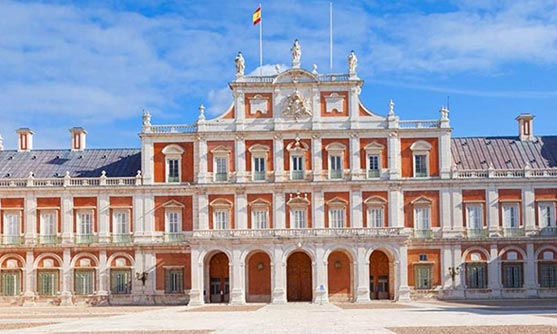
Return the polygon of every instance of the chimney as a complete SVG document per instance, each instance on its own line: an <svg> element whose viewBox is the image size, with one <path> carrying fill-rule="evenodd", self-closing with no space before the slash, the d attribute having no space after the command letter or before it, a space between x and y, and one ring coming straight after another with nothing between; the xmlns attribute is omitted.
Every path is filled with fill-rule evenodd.
<svg viewBox="0 0 557 334"><path fill-rule="evenodd" d="M81 127L74 127L70 129L69 130L71 134L71 150L74 151L83 151L86 147L86 137L87 131Z"/></svg>
<svg viewBox="0 0 557 334"><path fill-rule="evenodd" d="M519 133L519 137L520 141L531 141L534 139L533 130L533 120L534 116L531 114L527 113L523 113L516 117L516 119L518 122Z"/></svg>
<svg viewBox="0 0 557 334"><path fill-rule="evenodd" d="M19 128L16 132L18 136L18 152L27 152L32 150L33 144L33 135L34 133L31 129L27 128Z"/></svg>

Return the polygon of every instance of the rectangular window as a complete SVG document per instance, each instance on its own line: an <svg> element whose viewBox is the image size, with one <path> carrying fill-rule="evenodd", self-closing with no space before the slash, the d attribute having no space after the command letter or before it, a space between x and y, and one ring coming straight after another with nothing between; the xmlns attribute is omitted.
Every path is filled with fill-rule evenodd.
<svg viewBox="0 0 557 334"><path fill-rule="evenodd" d="M264 229L268 228L268 210L258 209L252 211L252 228L255 229Z"/></svg>
<svg viewBox="0 0 557 334"><path fill-rule="evenodd" d="M291 227L296 228L305 228L307 227L306 218L306 209L305 209L299 208L301 209L292 209L291 212Z"/></svg>
<svg viewBox="0 0 557 334"><path fill-rule="evenodd" d="M329 226L332 228L341 228L345 227L345 209L343 208L333 208L329 210Z"/></svg>
<svg viewBox="0 0 557 334"><path fill-rule="evenodd" d="M545 288L557 288L557 263L539 263L538 268L538 275L539 283L540 287Z"/></svg>
<svg viewBox="0 0 557 334"><path fill-rule="evenodd" d="M82 235L89 235L93 234L93 213L90 211L78 211L76 215L77 217L77 234Z"/></svg>
<svg viewBox="0 0 557 334"><path fill-rule="evenodd" d="M297 156L291 156L292 163L291 170L291 178L294 180L300 180L304 179L304 167L303 156L299 155L295 155Z"/></svg>
<svg viewBox="0 0 557 334"><path fill-rule="evenodd" d="M184 293L183 269L179 268L175 268L171 269L165 269L165 293L170 294L180 294Z"/></svg>
<svg viewBox="0 0 557 334"><path fill-rule="evenodd" d="M94 292L95 273L93 269L76 269L74 275L74 289L76 295L92 295Z"/></svg>
<svg viewBox="0 0 557 334"><path fill-rule="evenodd" d="M176 183L176 182L180 182L180 171L179 173L180 165L180 160L178 159L167 159L167 182Z"/></svg>
<svg viewBox="0 0 557 334"><path fill-rule="evenodd" d="M539 213L538 218L539 216L539 221L538 223L540 228L555 227L555 206L553 202L549 203L539 203L538 205Z"/></svg>
<svg viewBox="0 0 557 334"><path fill-rule="evenodd" d="M220 230L229 229L229 210L227 209L219 209L214 211L214 229L216 230Z"/></svg>
<svg viewBox="0 0 557 334"><path fill-rule="evenodd" d="M483 228L483 213L482 206L478 204L468 204L466 205L466 209L467 227L470 229L474 229L478 230Z"/></svg>
<svg viewBox="0 0 557 334"><path fill-rule="evenodd" d="M416 207L414 210L414 228L418 230L428 230L431 228L430 217L430 208L428 207Z"/></svg>
<svg viewBox="0 0 557 334"><path fill-rule="evenodd" d="M483 289L487 288L487 265L484 263L466 263L465 267L466 271L466 287L470 289Z"/></svg>
<svg viewBox="0 0 557 334"><path fill-rule="evenodd" d="M180 223L181 225L181 211L179 210L167 210L166 213L166 233L177 233L181 232Z"/></svg>
<svg viewBox="0 0 557 334"><path fill-rule="evenodd" d="M376 178L380 177L380 176L379 155L368 155L368 168L367 177L370 178Z"/></svg>
<svg viewBox="0 0 557 334"><path fill-rule="evenodd" d="M502 263L503 287L504 288L523 288L523 267L522 263Z"/></svg>
<svg viewBox="0 0 557 334"><path fill-rule="evenodd" d="M367 219L368 227L376 228L383 227L384 227L384 221L383 208L381 207L370 207L372 208L368 208L368 215Z"/></svg>
<svg viewBox="0 0 557 334"><path fill-rule="evenodd" d="M416 265L415 268L415 278L416 276L415 287L417 289L431 289L432 287L432 270L431 265Z"/></svg>
<svg viewBox="0 0 557 334"><path fill-rule="evenodd" d="M503 227L509 229L514 229L519 228L519 209L518 204L506 204L508 205L503 205Z"/></svg>
<svg viewBox="0 0 557 334"><path fill-rule="evenodd" d="M130 234L130 228L129 211L127 210L114 210L113 213L113 233L119 235Z"/></svg>
<svg viewBox="0 0 557 334"><path fill-rule="evenodd" d="M3 234L4 232L3 241L4 244L21 244L21 239L20 235L21 233L21 228L20 224L21 220L19 212L4 212L3 223Z"/></svg>
<svg viewBox="0 0 557 334"><path fill-rule="evenodd" d="M39 270L37 277L38 282L37 291L40 296L53 296L58 293L59 279L59 274L58 270Z"/></svg>
<svg viewBox="0 0 557 334"><path fill-rule="evenodd" d="M254 165L253 180L265 180L266 178L266 161L265 157L254 157L253 161Z"/></svg>
<svg viewBox="0 0 557 334"><path fill-rule="evenodd" d="M414 157L415 177L428 177L428 165L427 167L428 161L428 156L424 154L415 154Z"/></svg>
<svg viewBox="0 0 557 334"><path fill-rule="evenodd" d="M132 283L131 270L129 269L111 269L110 275L111 283L111 294L130 294L131 292Z"/></svg>
<svg viewBox="0 0 557 334"><path fill-rule="evenodd" d="M40 212L40 227L41 229L40 234L44 236L56 236L57 232L57 212L53 210L51 210L45 211L47 210Z"/></svg>
<svg viewBox="0 0 557 334"><path fill-rule="evenodd" d="M1 296L18 296L21 292L21 288L20 284L21 280L21 272L18 270L2 270L0 276L1 284L0 282Z"/></svg>
<svg viewBox="0 0 557 334"><path fill-rule="evenodd" d="M330 178L333 179L340 179L344 176L343 175L342 156L338 155L330 155L329 159L330 163L329 169L330 171Z"/></svg>
<svg viewBox="0 0 557 334"><path fill-rule="evenodd" d="M215 181L227 181L228 179L228 158L226 157L216 157L215 160L216 168Z"/></svg>

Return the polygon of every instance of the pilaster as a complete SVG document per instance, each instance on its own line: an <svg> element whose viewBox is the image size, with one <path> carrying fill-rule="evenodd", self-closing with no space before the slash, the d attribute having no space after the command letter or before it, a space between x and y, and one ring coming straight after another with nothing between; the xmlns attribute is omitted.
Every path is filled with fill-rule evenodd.
<svg viewBox="0 0 557 334"><path fill-rule="evenodd" d="M401 154L400 139L396 130L389 133L388 140L388 164L389 172L388 170L389 179L394 180L399 179L401 175L401 166L400 162L401 158Z"/></svg>
<svg viewBox="0 0 557 334"><path fill-rule="evenodd" d="M314 265L315 271L315 276L313 280L313 287L314 295L313 302L322 304L329 302L328 297L328 283L327 259L325 256L325 251L322 243L315 243L316 256Z"/></svg>
<svg viewBox="0 0 557 334"><path fill-rule="evenodd" d="M191 247L191 286L189 300L189 305L191 306L204 305L203 286L203 264L200 260L200 251L195 247Z"/></svg>
<svg viewBox="0 0 557 334"><path fill-rule="evenodd" d="M276 192L273 197L274 199L274 211L273 218L274 220L273 225L275 229L284 229L286 220L285 218L285 214L289 214L286 211L285 198L285 194L282 192Z"/></svg>
<svg viewBox="0 0 557 334"><path fill-rule="evenodd" d="M207 182L207 158L208 160L207 151L207 142L205 136L199 136L197 141L197 145L198 151L197 149L198 168L199 168L197 176L197 182L202 184Z"/></svg>
<svg viewBox="0 0 557 334"><path fill-rule="evenodd" d="M60 231L62 236L62 242L65 244L70 244L73 242L74 230L73 225L74 227L73 210L73 199L69 191L64 191L61 197L61 224L62 230Z"/></svg>
<svg viewBox="0 0 557 334"><path fill-rule="evenodd" d="M312 152L312 162L313 176L313 180L316 181L322 180L323 169L322 156L322 146L321 137L317 134L313 134L311 143L312 145L311 154Z"/></svg>
<svg viewBox="0 0 557 334"><path fill-rule="evenodd" d="M237 134L235 142L235 150L236 172L237 178L236 176L236 181L241 183L246 182L246 149L245 145L244 136L240 134Z"/></svg>
<svg viewBox="0 0 557 334"><path fill-rule="evenodd" d="M110 203L108 194L103 192L104 193L99 194L98 199L98 224L99 242L103 242L105 243L110 242Z"/></svg>
<svg viewBox="0 0 557 334"><path fill-rule="evenodd" d="M25 197L24 210L22 214L23 215L25 230L25 243L29 245L34 244L37 237L37 218L36 213L37 209L36 196L32 193L27 193Z"/></svg>
<svg viewBox="0 0 557 334"><path fill-rule="evenodd" d="M399 276L399 280L397 298L398 301L410 301L410 291L408 285L407 252L408 250L406 245L402 245L399 249L399 255L400 257L398 261L395 261L395 266L398 270Z"/></svg>
<svg viewBox="0 0 557 334"><path fill-rule="evenodd" d="M231 282L230 304L246 304L245 297L245 266L241 259L241 249L233 249L232 251Z"/></svg>
<svg viewBox="0 0 557 334"><path fill-rule="evenodd" d="M203 193L199 193L197 197L198 202L199 214L198 221L199 227L198 225L199 230L208 230L209 228L209 209L208 196L204 191Z"/></svg>
<svg viewBox="0 0 557 334"><path fill-rule="evenodd" d="M439 160L440 176L442 179L446 179L450 178L451 174L451 131L449 128L445 133L440 136L439 145Z"/></svg>
<svg viewBox="0 0 557 334"><path fill-rule="evenodd" d="M498 233L499 229L498 194L497 190L494 185L489 185L487 192L487 204L486 202L487 210L487 224L490 237L491 236Z"/></svg>
<svg viewBox="0 0 557 334"><path fill-rule="evenodd" d="M71 259L71 255L70 248L65 248L63 251L63 260L61 274L62 275L61 280L61 305L72 305L71 295L72 297L72 278Z"/></svg>
<svg viewBox="0 0 557 334"><path fill-rule="evenodd" d="M142 160L142 167L141 165L142 170L143 184L148 185L153 184L154 180L154 155L153 144L151 139L147 137L143 137L142 140L141 156Z"/></svg>
<svg viewBox="0 0 557 334"><path fill-rule="evenodd" d="M287 302L286 289L286 259L284 259L284 254L283 250L279 247L275 247L273 251L274 255L273 258L274 260L272 264L272 275L273 285L272 298L271 302L274 304L284 304Z"/></svg>
<svg viewBox="0 0 557 334"><path fill-rule="evenodd" d="M501 282L500 261L498 255L498 249L497 244L490 244L490 260L488 263L488 286L492 291L492 297L497 298L501 298Z"/></svg>
<svg viewBox="0 0 557 334"><path fill-rule="evenodd" d="M363 211L364 211L363 207L362 190L358 187L353 187L351 190L351 198L350 205L351 213L350 217L351 219L350 226L355 228L359 228L363 227Z"/></svg>
<svg viewBox="0 0 557 334"><path fill-rule="evenodd" d="M25 304L34 304L34 297L36 296L35 279L34 259L34 255L33 251L26 251L25 268L24 289Z"/></svg>
<svg viewBox="0 0 557 334"><path fill-rule="evenodd" d="M389 227L397 227L404 228L404 215L403 208L404 210L403 199L403 195L400 186L396 185L389 186L388 198L389 222Z"/></svg>
<svg viewBox="0 0 557 334"><path fill-rule="evenodd" d="M283 137L277 133L274 137L273 148L274 168L275 182L279 182L283 181L284 175L283 177L284 169L284 148Z"/></svg>
<svg viewBox="0 0 557 334"><path fill-rule="evenodd" d="M236 214L235 221L235 229L248 229L247 223L248 219L247 206L247 197L243 189L236 192L236 205L235 216Z"/></svg>
<svg viewBox="0 0 557 334"><path fill-rule="evenodd" d="M324 194L321 189L314 188L314 191L312 195L312 204L309 210L313 210L312 219L312 226L315 228L324 228L325 219L325 215Z"/></svg>
<svg viewBox="0 0 557 334"><path fill-rule="evenodd" d="M360 180L365 179L361 169L360 158L360 139L358 133L350 133L350 167L352 178L352 180Z"/></svg>
<svg viewBox="0 0 557 334"><path fill-rule="evenodd" d="M527 256L524 265L525 266L524 271L525 271L524 280L526 291L528 297L537 297L537 291L538 283L537 285L538 280L536 278L536 263L535 252L533 243L528 243L526 246L526 254Z"/></svg>
<svg viewBox="0 0 557 334"><path fill-rule="evenodd" d="M522 189L523 223L526 233L530 234L536 232L536 216L535 212L536 208L535 201L535 194L534 190L532 186L529 186Z"/></svg>
<svg viewBox="0 0 557 334"><path fill-rule="evenodd" d="M103 249L99 251L98 275L98 281L97 286L98 288L97 295L102 296L108 296L108 270L107 255L107 251Z"/></svg>
<svg viewBox="0 0 557 334"><path fill-rule="evenodd" d="M370 277L369 266L369 260L366 256L368 250L364 247L358 246L357 249L357 258L354 265L355 270L354 274L356 278L356 290L355 303L363 303L370 302L369 275Z"/></svg>

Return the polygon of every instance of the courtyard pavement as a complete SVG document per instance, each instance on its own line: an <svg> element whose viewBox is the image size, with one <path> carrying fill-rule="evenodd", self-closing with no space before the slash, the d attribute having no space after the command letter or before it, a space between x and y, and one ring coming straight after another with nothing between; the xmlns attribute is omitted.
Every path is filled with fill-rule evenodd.
<svg viewBox="0 0 557 334"><path fill-rule="evenodd" d="M351 334L355 333L444 334L472 334L557 333L557 300L514 300L516 301L456 302L425 301L406 303L374 302L367 304L327 304L291 303L283 305L249 304L244 306L208 305L198 307L180 306L145 306L75 307L35 306L31 307L5 306L0 307L0 333L45 333L82 334L86 333L105 334L111 333L124 334L176 334L237 333L241 334L258 333L288 333L321 334L336 333Z"/></svg>

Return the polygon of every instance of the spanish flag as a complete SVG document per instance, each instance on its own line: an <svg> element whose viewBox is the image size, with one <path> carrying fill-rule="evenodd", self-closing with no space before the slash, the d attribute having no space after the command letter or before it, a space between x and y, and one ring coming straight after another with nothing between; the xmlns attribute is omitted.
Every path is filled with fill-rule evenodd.
<svg viewBox="0 0 557 334"><path fill-rule="evenodd" d="M261 20L261 6L259 6L255 11L252 16L253 24L253 25L257 25Z"/></svg>

